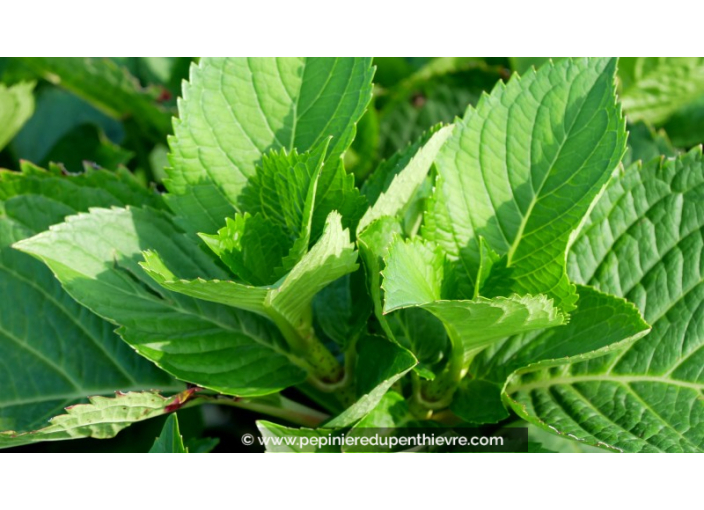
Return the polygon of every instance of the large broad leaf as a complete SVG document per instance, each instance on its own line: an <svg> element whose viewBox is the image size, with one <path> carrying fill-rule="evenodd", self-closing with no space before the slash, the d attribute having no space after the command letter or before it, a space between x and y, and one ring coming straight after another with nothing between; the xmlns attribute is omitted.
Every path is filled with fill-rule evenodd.
<svg viewBox="0 0 704 510"><path fill-rule="evenodd" d="M411 307L420 307L430 312L442 321L457 353L467 363L476 352L501 339L521 332L552 327L562 324L565 318L546 296L519 296L515 295L490 299L479 297L472 300L448 300L443 288L446 284L444 253L431 243L417 238L405 242L398 237L390 247L384 271L383 288L385 292L384 313Z"/></svg>
<svg viewBox="0 0 704 510"><path fill-rule="evenodd" d="M176 414L171 414L167 419L160 435L156 440L149 453L188 453L189 451L184 445L180 431L177 416Z"/></svg>
<svg viewBox="0 0 704 510"><path fill-rule="evenodd" d="M500 398L504 384L513 372L538 362L549 360L567 364L577 359L586 359L606 355L616 350L620 350L630 345L649 331L649 326L644 322L635 306L622 299L598 291L590 287L578 285L579 307L571 314L569 323L556 328L516 335L496 343L475 357L469 369L469 375L455 395L451 408L455 413L466 421L476 423L493 423L509 417Z"/></svg>
<svg viewBox="0 0 704 510"><path fill-rule="evenodd" d="M13 138L32 114L34 110L34 98L33 93L34 83L21 83L8 88L4 85L0 84L0 151Z"/></svg>
<svg viewBox="0 0 704 510"><path fill-rule="evenodd" d="M110 394L117 390L139 390L157 388L167 391L178 390L182 385L175 383L165 374L138 357L113 332L113 327L78 304L66 294L47 268L30 257L11 249L10 244L29 236L32 232L10 219L0 217L0 286L3 296L10 297L21 307L7 306L0 308L0 356L3 361L0 371L0 430L26 431L38 428L68 405L77 403L89 395Z"/></svg>
<svg viewBox="0 0 704 510"><path fill-rule="evenodd" d="M652 332L619 354L575 364L530 369L509 381L508 390L512 407L529 420L592 444L606 444L624 451L704 451L704 313L704 268L702 256L704 249L704 164L700 148L676 159L652 162L643 167L635 164L622 176L613 181L591 214L587 224L572 248L569 260L570 272L575 279L595 285L602 290L622 296L637 304L652 327Z"/></svg>
<svg viewBox="0 0 704 510"><path fill-rule="evenodd" d="M483 96L476 108L469 108L436 160L439 175L433 202L427 215L424 236L436 241L455 262L458 274L464 281L460 288L474 286L480 262L480 235L503 257L512 279L511 291L521 294L547 294L565 312L574 309L577 296L565 273L565 254L570 235L577 227L594 199L623 155L626 141L625 124L616 102L614 79L616 61L612 59L579 59L550 64L500 84L488 95Z"/></svg>
<svg viewBox="0 0 704 510"><path fill-rule="evenodd" d="M88 58L27 57L21 59L23 64L38 75L76 94L107 114L118 119L133 118L147 134L159 139L171 131L171 113L156 102L160 93L157 89L143 89L136 78L129 74L128 70L107 58Z"/></svg>
<svg viewBox="0 0 704 510"><path fill-rule="evenodd" d="M289 353L284 340L270 321L248 312L191 298L160 287L139 265L144 250L156 250L167 266L178 268L187 279L201 277L227 279L227 274L209 258L199 246L195 237L181 233L166 214L154 210L129 208L125 209L93 209L91 213L68 217L66 222L16 245L21 250L36 256L48 265L73 297L99 315L121 326L118 333L138 352L178 378L225 393L246 396L255 396L274 392L305 380L304 363Z"/></svg>
<svg viewBox="0 0 704 510"><path fill-rule="evenodd" d="M263 155L272 149L281 149L306 151L323 139L332 136L316 201L334 202L345 217L342 202L348 202L347 208L355 209L359 197L354 195L354 178L345 174L340 158L354 138L355 124L361 117L371 97L373 68L368 58L268 58L264 59L230 58L202 58L198 66L192 68L190 82L184 86L183 98L179 103L180 119L175 122L175 136L170 139L172 168L168 170L169 178L165 183L170 193L169 202L173 209L193 231L211 233L221 227L226 217L231 217L239 208L240 195ZM323 225L324 217L317 224Z"/></svg>
<svg viewBox="0 0 704 510"><path fill-rule="evenodd" d="M69 406L65 413L52 418L48 426L27 432L18 432L12 431L0 432L0 448L10 447L44 441L52 441L83 438L109 439L115 436L119 432L133 423L160 416L181 405L185 395L179 394L170 398L166 398L154 392L129 392L118 394L111 398L96 396L89 398L89 403Z"/></svg>
<svg viewBox="0 0 704 510"><path fill-rule="evenodd" d="M619 60L619 77L621 84L620 97L624 108L630 120L643 120L655 124L660 124L667 120L676 111L697 101L704 95L704 57L624 57Z"/></svg>
<svg viewBox="0 0 704 510"><path fill-rule="evenodd" d="M158 388L164 391L178 391L183 386L136 354L113 331L114 327L75 302L64 290L45 266L31 257L12 249L11 245L63 220L64 215L74 213L91 205L124 205L128 203L158 203L158 197L133 181L131 175L92 171L84 175L68 177L24 164L22 173L4 171L0 172L0 224L0 288L8 306L0 307L0 392L0 431L9 429L22 433L43 427L49 418L60 413L64 407L78 403L92 395L111 395L115 390L134 391Z"/></svg>

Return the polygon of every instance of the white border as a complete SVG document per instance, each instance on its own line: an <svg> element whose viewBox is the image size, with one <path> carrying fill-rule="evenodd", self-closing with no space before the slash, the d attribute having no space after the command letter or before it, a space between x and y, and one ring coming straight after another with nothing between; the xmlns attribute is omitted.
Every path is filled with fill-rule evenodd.
<svg viewBox="0 0 704 510"><path fill-rule="evenodd" d="M180 54L184 55L243 54L255 56L290 53L333 55L400 53L420 55L453 53L490 55L541 54L629 54L635 51L657 55L666 52L676 53L701 49L701 15L704 8L690 2L672 1L663 6L596 0L588 2L540 1L503 1L463 2L439 0L430 3L354 0L340 2L300 0L296 2L249 0L234 2L203 0L196 2L155 2L128 0L117 2L100 2L81 0L37 3L8 0L3 7L0 46L6 56L83 56L87 53L106 55Z"/></svg>

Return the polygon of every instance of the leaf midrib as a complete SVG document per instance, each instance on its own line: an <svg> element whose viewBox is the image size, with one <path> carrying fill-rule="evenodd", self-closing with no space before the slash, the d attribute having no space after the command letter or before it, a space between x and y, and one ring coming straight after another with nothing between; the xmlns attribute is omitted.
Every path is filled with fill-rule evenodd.
<svg viewBox="0 0 704 510"><path fill-rule="evenodd" d="M704 392L704 383L697 383L655 376L650 376L602 374L600 375L591 375L562 377L546 379L526 384L517 384L509 387L506 391L510 394L520 391L531 391L535 389L545 389L559 385L569 385L582 382L610 382L625 385L635 382L641 382L659 384L667 384L685 388L696 391Z"/></svg>
<svg viewBox="0 0 704 510"><path fill-rule="evenodd" d="M567 131L565 131L561 142L538 189L533 197L526 213L523 217L515 238L507 254L507 266L511 266L513 256L521 242L526 225L530 218L533 209L539 200L540 195L546 183L553 172L555 163L559 159L565 144L570 137L573 129L583 110L586 102L586 98L593 91L593 85L584 100L580 104L579 109ZM568 91L568 96L572 89L574 81L572 82ZM581 71L580 76L584 74L585 71ZM582 165L575 173L583 167ZM543 101L539 102L542 106ZM555 86L550 89L554 90ZM544 97L548 95L547 92Z"/></svg>

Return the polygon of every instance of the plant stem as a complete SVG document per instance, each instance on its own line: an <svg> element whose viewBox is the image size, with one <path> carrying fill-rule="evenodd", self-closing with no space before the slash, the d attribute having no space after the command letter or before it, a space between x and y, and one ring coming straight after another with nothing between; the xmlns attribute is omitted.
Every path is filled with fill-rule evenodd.
<svg viewBox="0 0 704 510"><path fill-rule="evenodd" d="M419 401L423 403L428 409L440 409L448 406L456 389L464 374L464 368L463 357L456 354L454 348L449 361L445 369L433 380L420 385L420 392L418 393Z"/></svg>
<svg viewBox="0 0 704 510"><path fill-rule="evenodd" d="M425 382L425 384L418 385L416 392L416 399L428 409L443 409L451 403L453 396L461 381L465 376L470 365L474 357L481 349L466 353L453 345L450 358L446 367L434 380Z"/></svg>
<svg viewBox="0 0 704 510"><path fill-rule="evenodd" d="M265 414L288 421L294 424L306 427L314 428L330 418L330 416L299 403L286 398L282 396L278 396L278 405L274 404L268 398L247 398L233 397L221 395L199 395L193 400L196 402L231 406L251 411Z"/></svg>
<svg viewBox="0 0 704 510"><path fill-rule="evenodd" d="M313 375L325 386L329 386L332 392L345 382L345 371L337 360L327 348L319 341L315 335L312 335L308 351L304 355L304 360L311 366Z"/></svg>
<svg viewBox="0 0 704 510"><path fill-rule="evenodd" d="M273 309L269 309L268 313L283 335L291 349L293 354L297 357L312 376L310 383L324 391L334 391L344 379L345 372L343 368L334 356L320 341L315 334L313 327L307 324L295 328L288 320Z"/></svg>

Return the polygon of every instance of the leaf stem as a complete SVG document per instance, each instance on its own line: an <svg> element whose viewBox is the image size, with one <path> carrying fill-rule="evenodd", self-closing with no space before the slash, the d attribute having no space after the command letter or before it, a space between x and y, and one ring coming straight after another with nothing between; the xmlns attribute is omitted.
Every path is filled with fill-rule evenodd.
<svg viewBox="0 0 704 510"><path fill-rule="evenodd" d="M235 407L255 412L266 414L273 417L285 420L294 424L306 427L315 428L331 417L326 414L299 403L281 396L278 397L278 402L275 404L265 397L263 398L248 398L234 397L222 395L212 395L200 394L193 400L198 403L210 403Z"/></svg>
<svg viewBox="0 0 704 510"><path fill-rule="evenodd" d="M463 357L456 355L454 348L447 366L433 381L425 381L420 386L420 390L417 395L420 402L430 409L441 409L446 407L450 404L453 395L461 380L464 375L464 368Z"/></svg>
<svg viewBox="0 0 704 510"><path fill-rule="evenodd" d="M309 382L323 391L333 391L343 383L345 378L345 371L338 361L316 336L312 326L308 324L296 327L284 317L270 308L267 313L282 333L293 353L302 363L310 374Z"/></svg>
<svg viewBox="0 0 704 510"><path fill-rule="evenodd" d="M481 348L467 353L465 353L458 343L453 343L451 354L448 363L443 371L433 381L425 381L417 386L415 398L428 409L438 410L446 408L452 401L453 396L461 381L465 376L472 361L475 355L482 350Z"/></svg>

